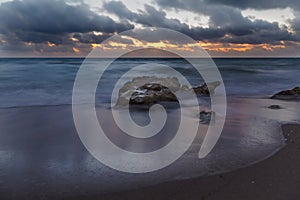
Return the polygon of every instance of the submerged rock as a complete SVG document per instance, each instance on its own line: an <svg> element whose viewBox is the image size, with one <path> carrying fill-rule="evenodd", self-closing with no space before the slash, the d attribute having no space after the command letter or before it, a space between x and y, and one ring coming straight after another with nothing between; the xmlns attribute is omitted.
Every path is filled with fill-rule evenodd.
<svg viewBox="0 0 300 200"><path fill-rule="evenodd" d="M290 90L286 90L279 92L275 94L270 98L274 99L287 100L299 99L300 97L300 88L298 87L296 87Z"/></svg>
<svg viewBox="0 0 300 200"><path fill-rule="evenodd" d="M214 120L215 112L211 111L201 111L199 114L200 122L204 124L209 124L211 120Z"/></svg>
<svg viewBox="0 0 300 200"><path fill-rule="evenodd" d="M221 84L219 81L217 81L215 82L205 83L202 85L197 87L193 87L194 92L198 95L202 94L205 95L209 95L211 90L212 94L216 88L217 87Z"/></svg>
<svg viewBox="0 0 300 200"><path fill-rule="evenodd" d="M271 109L282 109L281 106L277 105L272 105L267 108Z"/></svg>
<svg viewBox="0 0 300 200"><path fill-rule="evenodd" d="M131 96L129 100L129 104L135 105L136 104L140 104L149 105L154 104L160 102L167 102L178 101L176 96L174 95L170 89L157 83L148 83L136 89L134 93Z"/></svg>

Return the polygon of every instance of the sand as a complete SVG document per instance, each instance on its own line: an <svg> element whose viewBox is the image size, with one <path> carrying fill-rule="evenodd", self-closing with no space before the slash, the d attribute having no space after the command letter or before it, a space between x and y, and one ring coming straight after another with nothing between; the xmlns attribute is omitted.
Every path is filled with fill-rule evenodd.
<svg viewBox="0 0 300 200"><path fill-rule="evenodd" d="M300 125L283 125L283 130L287 145L281 150L271 157L263 161L245 168L240 169L235 171L223 174L187 180L170 182L164 183L157 185L140 189L117 193L91 197L91 199L144 199L142 200L151 199L189 199L222 200L226 199L235 200L245 200L249 199L264 200L268 199L277 200L291 200L300 198Z"/></svg>

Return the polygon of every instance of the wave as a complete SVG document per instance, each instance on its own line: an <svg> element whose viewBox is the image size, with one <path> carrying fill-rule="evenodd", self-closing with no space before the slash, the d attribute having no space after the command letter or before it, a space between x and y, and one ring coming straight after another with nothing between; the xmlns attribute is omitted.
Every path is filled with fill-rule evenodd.
<svg viewBox="0 0 300 200"><path fill-rule="evenodd" d="M37 108L52 107L57 107L66 106L70 106L73 104L47 104L49 105L45 104L39 104L41 105L36 104L38 105L20 105L10 106L4 107L0 106L0 109L9 109L24 108Z"/></svg>
<svg viewBox="0 0 300 200"><path fill-rule="evenodd" d="M227 72L244 73L248 73L246 74L250 73L252 74L265 73L272 73L275 71L273 70L267 70L261 69L257 69L242 67L222 67L224 68L220 68L221 72L224 71L222 72Z"/></svg>

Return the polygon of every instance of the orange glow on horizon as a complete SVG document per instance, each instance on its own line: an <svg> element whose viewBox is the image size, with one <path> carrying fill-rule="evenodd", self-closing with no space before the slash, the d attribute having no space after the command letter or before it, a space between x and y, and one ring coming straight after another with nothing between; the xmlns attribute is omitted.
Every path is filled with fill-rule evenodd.
<svg viewBox="0 0 300 200"><path fill-rule="evenodd" d="M72 48L73 52L78 53L80 53L80 50L77 48L74 47Z"/></svg>
<svg viewBox="0 0 300 200"><path fill-rule="evenodd" d="M31 42L25 42L25 45L28 46L32 46L34 44Z"/></svg>
<svg viewBox="0 0 300 200"><path fill-rule="evenodd" d="M252 50L259 50L259 49L267 51L273 51L277 49L285 49L287 44L283 41L280 41L280 43L274 45L274 44L243 44L228 43L214 42L199 41L195 43L177 44L172 43L168 41L164 41L150 42L143 41L127 36L121 36L121 40L116 42L117 41L110 41L106 43L99 43L101 44L94 43L90 44L93 49L98 47L99 48L106 51L122 50L140 48L155 48L165 50L167 51L172 49L181 51L192 52L197 52L197 48L201 47L205 50L215 52L225 53L232 52L248 52ZM132 42L122 43L122 39L131 40Z"/></svg>
<svg viewBox="0 0 300 200"><path fill-rule="evenodd" d="M90 47L94 48L98 47L103 49L104 50L128 49L129 49L133 47L138 48L147 48L168 49L174 49L182 51L195 51L196 47L200 47L206 50L212 51L223 52L235 51L240 52L244 52L249 51L257 47L257 45L245 44L228 44L218 43L200 42L196 43L186 44L179 45L170 43L166 41L152 42L144 42L136 40L133 40L133 44L126 44L119 42L115 42L111 41L105 44L98 44L92 43ZM263 49L266 45L260 45ZM269 48L273 48L271 45Z"/></svg>
<svg viewBox="0 0 300 200"><path fill-rule="evenodd" d="M55 44L48 41L47 44L49 47L52 47L57 46Z"/></svg>
<svg viewBox="0 0 300 200"><path fill-rule="evenodd" d="M78 42L79 40L76 38L73 37L69 39L74 42Z"/></svg>
<svg viewBox="0 0 300 200"><path fill-rule="evenodd" d="M200 44L199 45L205 49L205 50L221 52L231 52L229 51L244 52L249 51L255 48L255 45L247 44L232 44L214 43L208 43L200 42Z"/></svg>

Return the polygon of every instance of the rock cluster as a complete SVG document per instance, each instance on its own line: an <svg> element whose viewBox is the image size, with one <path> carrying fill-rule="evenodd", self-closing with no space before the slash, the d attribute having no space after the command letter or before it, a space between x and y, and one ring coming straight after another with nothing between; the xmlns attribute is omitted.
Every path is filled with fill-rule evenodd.
<svg viewBox="0 0 300 200"><path fill-rule="evenodd" d="M122 106L123 105L128 105L128 101L132 105L149 105L154 104L160 102L177 102L178 100L174 93L178 91L185 92L191 94L191 92L195 92L196 95L208 95L212 92L214 92L215 88L219 86L221 82L213 82L205 84L205 83L199 86L190 88L185 85L181 85L179 81L176 77L169 77L165 78L153 77L143 76L145 77L137 77L132 79L132 81L127 82L119 91L118 99L116 105Z"/></svg>

